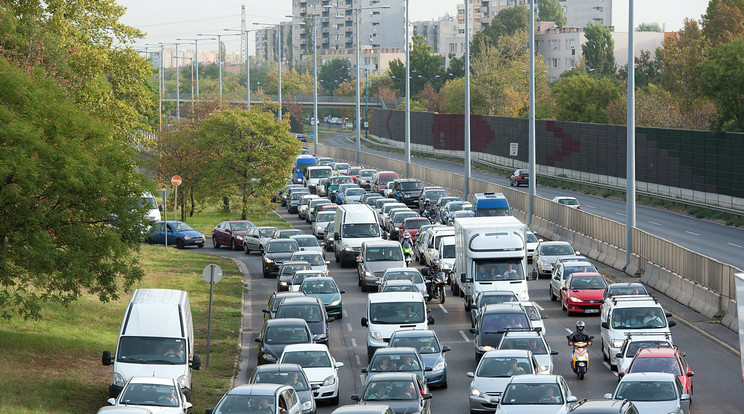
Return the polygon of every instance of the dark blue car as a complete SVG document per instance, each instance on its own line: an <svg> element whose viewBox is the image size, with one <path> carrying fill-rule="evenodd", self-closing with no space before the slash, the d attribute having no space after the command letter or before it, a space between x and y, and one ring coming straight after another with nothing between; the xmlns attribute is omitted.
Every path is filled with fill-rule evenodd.
<svg viewBox="0 0 744 414"><path fill-rule="evenodd" d="M152 226L152 230L149 236L149 242L156 244L166 244L166 226L167 228L167 245L175 245L178 249L182 249L187 246L196 246L203 249L205 242L205 236L201 233L195 230L187 224L180 221L167 221L167 227L166 223L161 221L156 223Z"/></svg>
<svg viewBox="0 0 744 414"><path fill-rule="evenodd" d="M426 381L428 386L437 386L443 388L447 388L447 363L444 353L452 349L448 346L440 343L436 334L431 330L398 330L393 333L390 339L389 347L411 347L417 350L426 367L425 372Z"/></svg>

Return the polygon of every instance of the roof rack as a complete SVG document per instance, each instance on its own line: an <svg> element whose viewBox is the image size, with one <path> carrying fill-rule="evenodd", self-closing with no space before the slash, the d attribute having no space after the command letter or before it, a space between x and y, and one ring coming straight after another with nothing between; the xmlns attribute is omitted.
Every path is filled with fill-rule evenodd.
<svg viewBox="0 0 744 414"><path fill-rule="evenodd" d="M663 336L667 339L671 339L671 333L667 332L628 332L625 334L627 339L633 336Z"/></svg>
<svg viewBox="0 0 744 414"><path fill-rule="evenodd" d="M653 300L656 304L659 301L651 295L647 294L645 295L624 295L616 296L612 295L607 297L611 297L612 301L615 305L620 301L626 301L631 302L629 301L649 300Z"/></svg>
<svg viewBox="0 0 744 414"><path fill-rule="evenodd" d="M502 334L512 332L534 332L541 333L543 328L539 327L533 327L531 328L504 328L503 330L497 331L497 333Z"/></svg>

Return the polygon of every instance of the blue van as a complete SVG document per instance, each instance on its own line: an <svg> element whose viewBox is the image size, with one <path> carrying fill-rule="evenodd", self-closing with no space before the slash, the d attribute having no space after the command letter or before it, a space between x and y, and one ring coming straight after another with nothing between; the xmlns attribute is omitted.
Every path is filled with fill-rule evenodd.
<svg viewBox="0 0 744 414"><path fill-rule="evenodd" d="M292 173L292 179L293 183L298 184L304 184L304 170L308 167L317 165L317 160L313 155L307 154L300 154L297 158L293 166Z"/></svg>
<svg viewBox="0 0 744 414"><path fill-rule="evenodd" d="M477 193L472 196L471 201L476 217L501 216L510 216L510 209L508 201L503 193Z"/></svg>

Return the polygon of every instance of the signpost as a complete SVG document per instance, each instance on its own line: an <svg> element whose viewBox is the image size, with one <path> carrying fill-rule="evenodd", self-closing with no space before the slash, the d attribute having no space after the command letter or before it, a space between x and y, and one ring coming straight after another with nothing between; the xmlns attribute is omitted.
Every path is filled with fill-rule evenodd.
<svg viewBox="0 0 744 414"><path fill-rule="evenodd" d="M518 143L510 143L510 147L509 151L510 153L510 157L517 157L518 155ZM512 158L512 167L514 167L514 158Z"/></svg>
<svg viewBox="0 0 744 414"><path fill-rule="evenodd" d="M178 186L180 186L182 182L181 176L175 175L171 178L171 182L175 188L174 199L174 219L177 220L177 192Z"/></svg>
<svg viewBox="0 0 744 414"><path fill-rule="evenodd" d="M161 194L163 201L163 222L165 234L165 247L169 246L168 245L168 241L167 236L168 238L167 225L167 208L166 203L167 197L169 194L169 190L165 189L161 189Z"/></svg>
<svg viewBox="0 0 744 414"><path fill-rule="evenodd" d="M223 274L221 269L218 265L214 264L208 264L203 270L203 277L206 282L210 284L209 308L208 317L208 330L207 347L206 366L209 367L210 342L211 340L211 320L212 310L213 288L214 284L218 283L221 279Z"/></svg>

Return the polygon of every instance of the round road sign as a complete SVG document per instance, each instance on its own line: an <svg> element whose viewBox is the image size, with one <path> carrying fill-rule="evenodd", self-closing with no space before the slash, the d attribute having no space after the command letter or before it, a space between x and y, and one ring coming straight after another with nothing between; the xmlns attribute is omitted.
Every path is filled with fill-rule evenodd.
<svg viewBox="0 0 744 414"><path fill-rule="evenodd" d="M215 264L208 264L203 270L203 277L206 282L209 283L211 278L212 283L218 283L221 279L223 274L221 267Z"/></svg>
<svg viewBox="0 0 744 414"><path fill-rule="evenodd" d="M176 175L171 178L171 183L175 186L177 187L181 185L182 181L182 179L180 176Z"/></svg>

